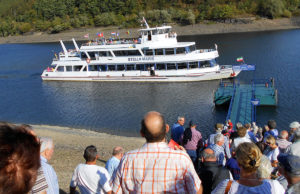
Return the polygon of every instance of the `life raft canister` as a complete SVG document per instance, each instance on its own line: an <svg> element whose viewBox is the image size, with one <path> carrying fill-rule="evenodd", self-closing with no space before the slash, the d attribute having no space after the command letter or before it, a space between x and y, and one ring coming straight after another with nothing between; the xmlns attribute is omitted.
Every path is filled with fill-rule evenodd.
<svg viewBox="0 0 300 194"><path fill-rule="evenodd" d="M90 63L90 58L87 58L86 61L88 63Z"/></svg>

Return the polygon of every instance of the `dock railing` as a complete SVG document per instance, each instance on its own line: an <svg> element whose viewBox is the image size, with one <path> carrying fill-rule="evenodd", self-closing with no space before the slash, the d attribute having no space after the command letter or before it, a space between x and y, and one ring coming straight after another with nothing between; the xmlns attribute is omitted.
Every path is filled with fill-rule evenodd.
<svg viewBox="0 0 300 194"><path fill-rule="evenodd" d="M233 92L229 107L226 119L227 122L229 120L231 115L232 109L233 104L236 91L236 84L234 79L233 86Z"/></svg>

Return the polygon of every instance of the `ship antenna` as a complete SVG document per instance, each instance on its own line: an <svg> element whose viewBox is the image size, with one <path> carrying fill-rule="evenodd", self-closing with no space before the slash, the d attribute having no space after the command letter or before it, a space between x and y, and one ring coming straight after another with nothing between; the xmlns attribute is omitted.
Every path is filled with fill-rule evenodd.
<svg viewBox="0 0 300 194"><path fill-rule="evenodd" d="M144 17L143 18L142 23L143 21L148 29L149 27L149 26L147 22Z"/></svg>

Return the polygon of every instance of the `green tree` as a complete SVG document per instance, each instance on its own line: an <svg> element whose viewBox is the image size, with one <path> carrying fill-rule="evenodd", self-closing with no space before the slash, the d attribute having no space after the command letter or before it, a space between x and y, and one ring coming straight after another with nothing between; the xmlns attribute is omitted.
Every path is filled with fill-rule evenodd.
<svg viewBox="0 0 300 194"><path fill-rule="evenodd" d="M285 7L284 8L284 4L282 0L262 0L259 2L258 9L258 14L264 16L271 18L279 17L283 12Z"/></svg>

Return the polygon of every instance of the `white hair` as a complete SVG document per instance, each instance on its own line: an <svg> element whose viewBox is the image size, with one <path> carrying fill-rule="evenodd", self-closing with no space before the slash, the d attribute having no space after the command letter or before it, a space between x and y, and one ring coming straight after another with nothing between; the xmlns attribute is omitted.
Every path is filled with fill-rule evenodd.
<svg viewBox="0 0 300 194"><path fill-rule="evenodd" d="M219 142L224 139L224 136L221 134L217 134L218 135L215 135L214 139L215 145L218 141Z"/></svg>
<svg viewBox="0 0 300 194"><path fill-rule="evenodd" d="M41 137L40 140L41 145L40 149L40 153L44 152L46 149L51 149L53 146L53 142L52 138L48 137Z"/></svg>
<svg viewBox="0 0 300 194"><path fill-rule="evenodd" d="M184 116L178 116L177 119L177 121L184 119Z"/></svg>
<svg viewBox="0 0 300 194"><path fill-rule="evenodd" d="M273 168L271 164L271 162L267 156L263 155L262 155L261 159L261 163L258 169L257 170L257 177L260 179L270 179L270 178Z"/></svg>

